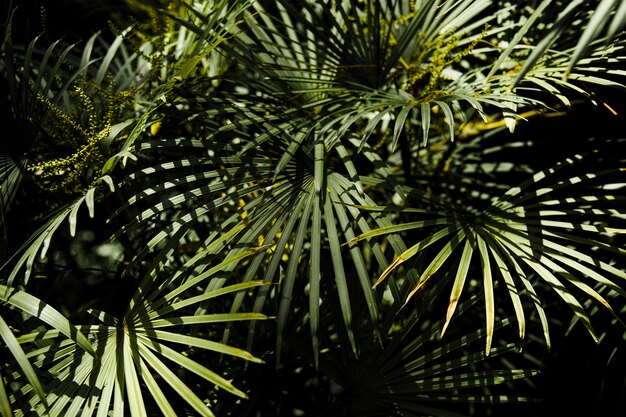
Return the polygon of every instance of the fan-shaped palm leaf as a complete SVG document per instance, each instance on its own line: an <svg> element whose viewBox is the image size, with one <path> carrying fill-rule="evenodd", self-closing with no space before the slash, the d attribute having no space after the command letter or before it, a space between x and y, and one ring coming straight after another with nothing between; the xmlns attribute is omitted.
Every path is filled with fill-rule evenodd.
<svg viewBox="0 0 626 417"><path fill-rule="evenodd" d="M382 139L389 139L392 150L401 139L406 140L406 131L417 127L425 144L433 126L453 140L459 123L478 114L486 120L486 114L502 114L512 131L519 113L533 106L547 107L549 102L543 100L553 95L565 101L568 91L581 91L579 84L561 80L574 50L571 46L556 48L544 56L561 32L576 9L575 5L556 22L546 22L554 36L529 35L534 21L544 15L553 2L546 0L534 9L527 20L517 21L512 17L517 11L514 7L492 8L490 2L452 2L426 1L410 6L402 2L342 2L330 7L319 8L305 1L296 6L287 2L278 2L276 10L264 10L257 3L255 12L248 19L250 28L225 47L228 52L255 72L247 87L255 90L264 106L263 97L271 97L297 104L301 112L287 116L293 122L293 116L301 118L300 127L329 137L331 142L338 141L348 130L357 133L364 144L376 129L383 131L393 127ZM612 75L623 75L618 68L602 75L590 62L579 62L573 80L602 84L617 84ZM531 70L549 80L551 87L539 86L549 96L539 99L529 87L514 89ZM598 56L620 56L620 49L593 47ZM524 35L534 43L519 45ZM485 26L497 19L498 25L492 29ZM493 47L506 41L507 48ZM512 40L502 36L510 32Z"/></svg>
<svg viewBox="0 0 626 417"><path fill-rule="evenodd" d="M471 50L483 35L484 24L496 16L479 17L490 2L458 2L453 5L441 5L435 0L412 8L399 2L369 2L364 6L356 2L337 3L336 8L319 8L302 1L303 12L287 2L279 2L277 16L257 7L258 16L250 16L250 30L236 39L237 50L228 46L228 51L265 76L262 80L250 84L264 93L279 97L283 100L297 101L305 113L301 115L304 123L337 142L348 129L361 129L363 144L383 121L397 119L392 141L395 147L407 121L421 117L426 141L430 125L430 116L433 106L441 109L452 132L457 118L463 116L458 103L463 100L479 113L483 111L482 101L493 103L522 100L516 97L477 96L472 73L462 80L455 76L442 88L437 82L449 78L440 74L446 67L459 60ZM311 116L315 117L315 125L306 122ZM422 88L417 86L423 78L425 84ZM314 114L306 114L307 109L314 109Z"/></svg>
<svg viewBox="0 0 626 417"><path fill-rule="evenodd" d="M203 216L214 213L224 218L216 223L217 230L226 231L246 227L232 243L233 247L227 257L231 258L261 242L272 250L258 252L242 274L245 283L262 271L265 280L279 282L279 268L284 268L285 274L280 280L281 293L278 314L279 343L291 306L292 291L304 289L295 279L302 273L308 275L309 306L312 336L316 352L317 324L319 318L321 278L325 275L322 254L330 253L334 280L343 303L342 317L347 330L352 322L348 293L349 277L346 271L346 259L352 259L356 279L368 306L370 319L376 324L378 315L377 306L371 289L370 272L363 253L358 247L347 252L340 246L358 233L369 230L372 222L382 225L390 224L384 215L373 214L369 220L353 206L373 203L358 184L355 165L348 150L353 144L338 144L329 150L322 139L302 137L296 138L274 139L275 146L255 150L253 156L237 156L237 150L248 145L243 141L231 151L235 156L227 156L227 147L212 140L204 141L179 139L141 144L144 149L191 149L195 156L149 168L129 176L127 183L131 185L148 177L168 179L155 181L153 186L129 197L128 202L116 212L121 215L155 195L171 193L167 200L143 210L123 226L119 233L127 233L143 227L151 219L159 217L178 205L191 203L190 210L154 235L144 250L138 254L138 260L147 251L177 236L177 232L194 224ZM387 266L382 248L374 244L370 249L382 270ZM261 312L268 294L260 292L253 310ZM390 245L399 253L406 249L401 240L393 238ZM230 204L238 204L240 209L231 213L223 209ZM217 235L212 232L203 243L211 244ZM238 310L241 300L237 299L232 311ZM281 149L287 149L287 154L281 154ZM190 168L198 173L190 175Z"/></svg>
<svg viewBox="0 0 626 417"><path fill-rule="evenodd" d="M255 362L261 361L244 351L203 337L191 336L179 330L191 326L247 320L267 319L264 315L256 313L242 313L194 315L192 307L220 296L250 289L267 283L260 281L251 281L193 295L193 289L215 273L224 268L226 264L218 264L206 273L194 276L174 287L160 286L151 279L147 279L134 296L132 305L122 319L101 311L91 311L102 323L78 327L88 336L98 356L97 360L85 354L69 341L59 340L29 352L28 356L37 358L35 365L46 370L52 378L47 397L51 415L105 416L111 409L114 415L125 415L127 409L133 417L148 415L144 396L147 392L154 400L158 408L166 415L176 415L158 380L164 382L181 396L184 401L200 415L214 416L209 408L172 369L172 363L222 389L244 398L245 394L237 389L227 380L190 357L191 351L198 349L216 352ZM25 400L41 415L44 411L44 403L34 395L32 386L25 386L18 393L9 395L12 401L23 405ZM29 344L42 339L53 341L60 335L60 331L50 331L44 334L40 332L20 336L17 340L22 344ZM182 352L174 347L183 345L188 351ZM18 408L16 415L22 415Z"/></svg>
<svg viewBox="0 0 626 417"><path fill-rule="evenodd" d="M445 320L430 320L414 311L400 324L392 320L385 324L381 343L373 343L368 334L362 334L357 345L358 357L351 356L346 349L342 328L333 327L333 317L324 319L325 337L322 343L328 347L320 358L320 372L331 379L339 387L334 389L335 400L329 407L338 414L369 416L396 415L419 416L460 416L460 404L468 403L479 404L523 403L538 400L527 396L520 390L514 395L507 394L501 395L498 385L511 383L515 380L531 377L539 372L535 369L517 369L511 362L501 361L502 357L515 360L515 353L521 348L518 344L505 342L502 338L498 346L485 353L481 348L480 342L488 330L470 327L447 335L445 339L438 337ZM507 319L497 319L494 325L500 334L505 334L513 322ZM460 313L467 311L478 301L478 297L472 297L459 305Z"/></svg>
<svg viewBox="0 0 626 417"><path fill-rule="evenodd" d="M69 338L88 354L94 356L95 352L92 346L85 336L79 331L59 312L39 299L23 291L8 287L0 284L0 299L5 305L24 313L37 318L53 327L54 331L64 335ZM19 341L1 314L0 317L0 335L5 346L18 364L23 374L34 391L38 401L40 401L47 411L49 407L45 393L38 376L29 359L21 347ZM6 402L0 410L0 415L8 417L13 415L4 384L4 378L0 377L0 389ZM41 337L46 331L39 331L33 334Z"/></svg>
<svg viewBox="0 0 626 417"><path fill-rule="evenodd" d="M487 350L490 348L495 308L494 284L497 275L502 279L515 309L521 338L525 334L524 312L518 295L522 288L528 292L542 320L546 340L549 346L548 323L540 300L534 287L534 277L538 277L562 298L595 338L588 314L572 290L576 288L611 310L610 304L592 286L597 283L624 295L623 281L626 277L624 272L602 259L600 254L605 253L622 257L626 252L603 241L603 237L625 232L621 218L624 213L623 198L608 185L622 181L618 159L609 157L598 160L600 154L592 153L585 156L577 155L549 169L536 173L524 183L510 189L500 197L492 199L487 208L473 208L467 197L457 202L430 199L422 196L420 191L407 191L425 208L400 208L403 213L416 213L425 219L374 230L356 237L353 242L375 236L402 231L422 236L421 240L395 259L377 281L382 282L395 268L418 254L426 262L417 284L407 297L407 301L431 280L444 279L453 281L444 332L453 315L469 275L482 276L486 312ZM446 270L444 264L457 266Z"/></svg>

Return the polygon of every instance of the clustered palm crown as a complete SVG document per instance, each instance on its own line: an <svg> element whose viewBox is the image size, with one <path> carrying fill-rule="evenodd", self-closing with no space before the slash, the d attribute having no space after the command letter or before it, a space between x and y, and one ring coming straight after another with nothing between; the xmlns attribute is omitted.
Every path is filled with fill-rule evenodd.
<svg viewBox="0 0 626 417"><path fill-rule="evenodd" d="M300 416L390 416L530 415L549 415L552 395L543 391L558 377L551 365L590 340L606 375L585 381L596 404L624 406L615 393L625 377L607 371L623 357L626 208L623 121L626 3L622 0L575 1L433 0L211 0L126 0L113 3L68 0L77 15L101 17L105 24L55 38L56 13L73 13L50 3L38 13L18 1L2 5L0 69L1 109L5 128L0 133L0 350L0 416Z"/></svg>

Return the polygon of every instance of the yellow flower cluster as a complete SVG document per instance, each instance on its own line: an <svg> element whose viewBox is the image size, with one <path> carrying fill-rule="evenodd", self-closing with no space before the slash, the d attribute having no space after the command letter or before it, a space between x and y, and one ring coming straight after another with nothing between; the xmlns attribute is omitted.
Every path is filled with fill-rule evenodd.
<svg viewBox="0 0 626 417"><path fill-rule="evenodd" d="M79 82L74 88L72 97L75 101L72 111L67 113L40 93L37 98L49 109L50 135L56 143L45 144L46 148L58 149L62 152L69 152L67 156L34 162L26 168L33 173L39 185L50 191L59 191L69 194L81 193L87 190L99 172L104 162L104 158L102 146L103 142L110 134L112 125L116 122L122 109L134 100L131 91L114 92L113 80L109 80L108 88L98 85L91 85L85 82Z"/></svg>
<svg viewBox="0 0 626 417"><path fill-rule="evenodd" d="M460 36L447 33L442 33L434 40L429 40L425 41L423 46L419 48L418 52L408 64L401 59L402 69L405 75L404 90L410 93L420 101L428 102L440 94L446 93L438 90L438 85L440 81L446 79L443 73L444 70L472 53L477 44L486 36L488 28L487 24L481 34L474 39L461 51L455 52L461 40Z"/></svg>

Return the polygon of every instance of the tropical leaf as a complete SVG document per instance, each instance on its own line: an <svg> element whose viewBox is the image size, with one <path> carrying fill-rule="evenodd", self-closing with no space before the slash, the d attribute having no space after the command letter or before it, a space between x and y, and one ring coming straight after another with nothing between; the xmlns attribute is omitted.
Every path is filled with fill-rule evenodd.
<svg viewBox="0 0 626 417"><path fill-rule="evenodd" d="M326 274L321 255L330 253L334 280L345 307L341 314L347 330L351 325L348 288L350 276L346 270L345 261L351 258L357 283L369 308L369 317L375 323L378 316L375 299L371 289L370 273L362 250L358 248L346 249L341 245L360 232L369 230L371 221L382 225L389 224L385 217L375 214L368 223L356 206L374 202L355 185L356 170L346 145L338 144L328 151L321 139L302 138L298 147L291 147L288 159L271 148L254 152L254 156L227 156L220 144L213 141L167 140L143 144L144 149L187 148L197 156L145 169L128 177L128 185L147 176L167 176L167 181L156 183L151 189L129 197L128 202L116 212L121 216L150 196L172 191L166 201L141 211L122 227L119 234L145 226L150 219L161 216L179 205L193 202L193 209L180 216L177 221L160 229L137 258L141 258L147 251L177 236L177 231L193 225L209 213L220 213L230 204L239 206L239 210L223 212L224 223L217 224L218 230L247 227L232 243L234 249L226 256L234 260L231 269L240 262L235 258L244 250L262 244L271 247L271 251L259 251L243 272L243 281L248 282L264 268L264 279L280 283L278 315L278 346L282 346L281 335L292 306L290 301L294 290L302 291L305 284L298 284L297 277L306 269L312 339L316 339L319 314L319 287ZM262 311L268 294L260 293L253 311ZM371 249L380 263L385 258L380 248L376 244ZM210 154L213 146L222 148L220 157L200 156ZM392 245L398 252L406 249L401 240L393 240ZM287 136L284 143L278 140L276 149L282 149L290 143ZM210 246L217 235L211 233L203 243ZM347 177L337 172L339 168L353 174ZM241 301L238 297L232 311L238 311ZM285 276L279 279L278 268L285 268ZM185 167L193 167L197 174L190 174ZM314 159L307 149L313 147ZM206 186L204 180L212 181Z"/></svg>
<svg viewBox="0 0 626 417"><path fill-rule="evenodd" d="M247 395L233 386L229 381L192 358L195 350L203 350L231 356L258 363L262 361L243 350L210 340L206 336L196 337L180 331L182 327L240 321L268 319L261 313L241 313L192 315L191 307L214 298L264 285L265 281L252 281L194 295L189 291L222 268L216 268L211 273L199 275L172 289L153 287L138 291L134 297L135 303L121 319L104 312L94 310L90 313L99 320L99 324L79 326L79 330L87 335L97 355L97 360L58 337L62 332L46 332L45 338L54 342L31 352L27 355L38 358L34 362L37 368L45 368L52 378L47 397L50 415L71 415L96 416L107 415L110 410L117 416L129 410L132 416L148 415L143 397L149 395L155 400L158 407L165 414L172 411L171 398L164 393L163 383L172 389L199 415L214 416L210 408L189 386L188 375L196 375L218 388L243 398ZM45 403L34 394L32 386L26 386L16 394L9 394L11 401L20 404L27 402L41 415L45 412ZM23 344L29 344L41 338L41 332L20 336L17 341ZM187 375L184 379L172 370L178 366ZM18 407L15 416L22 415Z"/></svg>
<svg viewBox="0 0 626 417"><path fill-rule="evenodd" d="M4 285L0 285L0 298L3 304L37 318L51 326L57 332L69 338L88 355L95 356L96 354L91 344L84 335L73 326L64 316L51 306L30 294ZM6 348L18 364L20 369L35 393L37 400L41 402L47 412L49 408L44 389L35 370L12 330L3 317L0 314L0 335ZM7 399L6 406L2 410L2 416L12 416L11 405L7 397L4 379L0 377L0 384L3 396ZM39 336L43 335L45 331L39 331L33 334Z"/></svg>
<svg viewBox="0 0 626 417"><path fill-rule="evenodd" d="M364 144L374 132L382 133L393 125L392 134L382 134L382 141L388 140L393 151L401 140L426 145L431 133L446 134L448 140L454 140L459 125L478 114L486 123L488 115L503 117L512 131L519 114L533 107L548 108L550 95L568 103L567 94L584 92L577 81L595 84L621 86L619 79L624 75L617 67L600 76L603 65L593 68L592 61L580 61L569 82L562 79L567 72L568 61L575 52L572 46L550 49L578 9L579 3L571 5L550 28L550 35L529 32L538 18L544 21L546 10L554 10L554 1L546 0L533 9L529 19L516 21L513 7L491 9L489 2L455 2L450 4L428 1L416 6L406 6L404 2L343 2L332 8L318 8L303 0L301 9L287 2L278 2L277 10L264 10L258 3L248 19L249 29L225 46L227 52L256 71L248 87L257 91L265 112L271 97L298 104L301 130L307 135L314 129L334 144L348 132L357 133ZM605 47L593 46L596 59L609 56L621 61L621 43ZM549 95L538 97L532 88L514 88L532 74L534 80L542 78L540 89ZM535 44L519 45L525 33ZM503 50L485 45L499 43L509 45ZM510 43L503 33L512 33ZM259 138L255 145L259 146L265 138ZM487 27L496 20L497 26ZM278 27L288 28L283 33ZM292 123L294 114L288 116Z"/></svg>
<svg viewBox="0 0 626 417"><path fill-rule="evenodd" d="M601 254L623 257L624 251L607 243L604 236L612 237L625 232L621 217L624 213L623 198L607 185L615 182L615 190L619 190L621 178L620 159L608 156L599 160L599 153L577 155L543 171L537 172L519 186L511 188L499 197L485 195L473 202L467 197L459 202L425 197L417 190L407 190L408 202L415 196L416 209L398 209L405 212L414 211L425 220L379 228L356 238L352 241L403 231L423 238L397 257L381 275L378 282L382 282L400 265L418 255L427 257L418 281L405 302L432 280L450 280L455 275L443 332L451 319L470 273L482 276L486 305L487 352L490 347L495 309L493 292L494 276L499 276L503 280L516 312L520 338L525 336L525 314L518 296L523 288L533 301L543 324L546 341L550 346L548 320L535 288L537 277L567 303L595 339L596 336L588 316L575 291L580 291L611 311L608 301L593 288L595 283L624 295L624 272L603 260Z"/></svg>
<svg viewBox="0 0 626 417"><path fill-rule="evenodd" d="M23 283L27 283L32 272L33 264L37 258L44 259L50 246L52 237L62 224L67 220L69 226L70 234L73 238L76 232L78 211L83 204L88 210L90 218L93 218L95 214L95 193L100 183L106 183L109 187L110 191L113 191L113 184L112 179L108 176L104 176L95 183L93 188L88 189L85 194L63 208L52 214L48 220L36 231L33 233L29 239L16 254L8 260L0 269L1 270L12 266L12 270L7 279L8 286L11 286L17 276L24 267ZM20 255L17 261L13 259Z"/></svg>
<svg viewBox="0 0 626 417"><path fill-rule="evenodd" d="M536 405L540 398L530 395L538 370L530 363L538 359L528 352L523 359L518 353L522 345L505 341L506 337L515 336L512 320L497 318L495 327L500 336L498 346L492 348L488 356L481 346L486 332L479 324L463 315L458 318L464 322L464 327L454 329L443 338L439 337L440 329L445 320L432 320L432 314L419 314L414 311L401 318L392 311L385 311L383 315L391 314L382 327L382 338L378 341L373 339L366 323L362 321L354 326L358 355L354 355L350 347L347 332L338 324L339 298L329 297L331 308L322 314L320 344L323 348L317 369L301 365L311 354L304 337L309 333L303 315L290 319L290 327L284 336L289 342L284 358L277 370L281 375L274 388L258 390L251 399L260 404L256 408L264 415L278 408L281 413L288 413L293 409L311 410L316 397L300 391L303 387L317 386L318 395L324 398L324 411L333 415L357 414L364 416L398 415L415 416L452 416L471 415L470 408L476 413L485 412L523 411L525 403L534 403L529 409ZM481 297L473 296L459 304L460 313L470 312ZM255 386L268 375L258 372L248 377L248 386ZM250 411L244 405L233 409L242 416ZM357 302L352 305L356 317L363 306ZM530 352L536 343L526 343L525 349ZM438 310L437 303L433 303L426 311ZM289 384L296 379L300 384Z"/></svg>
<svg viewBox="0 0 626 417"><path fill-rule="evenodd" d="M453 138L457 120L464 117L458 103L464 101L481 114L483 110L481 100L493 104L506 97L475 94L479 84L474 85L470 73L464 80L454 76L444 87L437 83L450 77L440 75L444 68L459 60L475 47L478 40L492 32L480 32L495 15L467 24L488 6L488 2L459 2L449 7L436 7L435 1L416 7L401 6L400 2L387 4L373 2L364 7L355 2L346 2L331 8L318 9L307 2L302 2L303 12L287 2L279 2L277 14L257 8L257 14L249 16L250 30L236 39L237 49L227 46L229 52L265 75L262 82L251 81L251 85L269 95L280 95L281 99L297 100L302 110L312 109L319 124L308 128L319 129L319 134L330 137L330 143L340 141L345 132L359 130L363 144L376 129L382 129L391 120L397 119L392 140L392 148L398 143L406 122L422 117L424 133L428 134L430 107L440 108ZM289 28L284 36L276 29L279 25ZM307 124L311 116L304 113L303 122ZM328 27L317 25L318 21L328 22ZM423 66L417 62L430 62ZM294 97L283 97L287 93Z"/></svg>
<svg viewBox="0 0 626 417"><path fill-rule="evenodd" d="M558 359L575 333L585 328L610 355L598 368L619 367L624 278L624 139L619 139L624 85L624 1L387 0L129 1L122 6L73 0L75 6L112 22L113 32L87 26L79 43L51 40L43 10L41 35L16 36L37 11L15 9L13 1L1 6L0 109L9 127L0 134L1 343L0 416L68 416L235 415L248 416L319 415L493 415L509 411L497 403L534 401L541 389L528 379L538 373L517 361L532 359L534 369L545 365L533 355L536 344L553 348L541 358ZM570 337L554 330L573 316ZM567 372L585 374L567 362ZM248 366L262 360L274 366ZM603 110L612 118L595 117Z"/></svg>
<svg viewBox="0 0 626 417"><path fill-rule="evenodd" d="M593 42L600 39L602 34L606 32L605 42L612 42L624 28L626 24L626 3L622 0L602 0L597 4L596 8L592 10L587 24L578 41L569 63L566 74L571 73L574 67L579 63L581 59L593 49Z"/></svg>

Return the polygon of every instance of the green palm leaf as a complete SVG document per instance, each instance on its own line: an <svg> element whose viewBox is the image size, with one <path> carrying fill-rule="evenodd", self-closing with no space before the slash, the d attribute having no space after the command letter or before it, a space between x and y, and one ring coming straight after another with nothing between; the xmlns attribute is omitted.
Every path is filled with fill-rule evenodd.
<svg viewBox="0 0 626 417"><path fill-rule="evenodd" d="M566 74L571 73L575 66L592 48L592 43L599 38L606 27L606 40L611 41L622 31L626 24L626 3L622 0L602 0L592 12L588 22L576 45L576 47L569 62Z"/></svg>
<svg viewBox="0 0 626 417"><path fill-rule="evenodd" d="M371 2L364 8L355 1L341 3L334 9L318 9L307 2L302 2L303 12L287 2L278 2L277 12L264 10L258 4L248 20L250 28L226 47L227 52L263 75L248 82L264 99L279 98L281 102L297 102L301 112L288 111L290 120L296 114L308 135L315 129L321 136L328 136L331 143L339 141L348 132L356 132L364 144L377 129L384 132L390 124L394 126L390 141L392 150L407 136L417 144L409 126L421 126L422 143L427 144L433 123L441 135L446 131L448 140L454 140L459 125L478 114L487 122L487 115L502 115L512 131L519 113L534 106L548 107L549 103L526 88L513 89L531 74L537 81L539 74L550 83L539 86L546 92L567 102L566 92L580 90L577 83L562 81L569 59L575 52L571 46L549 49L566 28L580 4L572 4L549 30L549 35L535 33L533 22L544 18L553 1L547 0L532 10L531 19L519 22L513 20L514 8L491 9L488 2L461 1L448 4L430 0L412 8L401 2ZM588 63L580 62L571 79L598 84L621 86L613 77L602 75ZM592 51L603 56L609 54L619 60L621 44ZM505 49L483 46L505 38L502 33L512 33L512 38ZM530 30L534 44L520 47L519 42ZM486 30L485 25L497 19L498 27ZM618 69L610 68L610 75L623 76ZM259 146L265 140L260 138L254 145ZM320 122L311 124L311 117Z"/></svg>
<svg viewBox="0 0 626 417"><path fill-rule="evenodd" d="M603 188L604 181L619 182L620 170L609 157L604 167L591 162L599 155L591 154L585 156L578 155L544 171L535 173L531 179L495 198L482 210L456 208L445 201L426 200L415 191L416 201L434 205L434 209L420 210L418 205L414 211L432 219L383 228L356 237L353 241L378 235L403 231L427 233L427 237L398 256L381 275L379 282L383 280L402 263L419 254L431 259L430 263L426 263L417 284L407 297L407 301L432 279L450 279L448 274L440 272L443 265L451 263L452 255L458 253L457 247L463 247L456 269L444 331L449 323L470 271L483 277L486 308L487 350L490 344L495 308L493 282L496 272L507 284L508 292L516 312L521 338L524 334L525 322L516 284L521 282L533 301L542 319L546 340L549 344L547 321L535 289L535 277L539 277L567 303L579 319L595 337L588 314L574 294L576 288L612 311L608 301L593 288L595 283L625 295L622 279L626 278L625 273L597 256L602 253L623 257L624 251L602 242L602 234L614 235L625 232L619 216L623 215L623 198ZM481 271L474 266L476 258L480 259ZM597 201L598 209L588 204ZM595 195L589 196L592 189Z"/></svg>
<svg viewBox="0 0 626 417"><path fill-rule="evenodd" d="M96 353L87 338L79 331L59 312L39 299L23 291L0 285L0 298L4 304L37 318L53 327L58 332L69 338L88 354L94 356ZM50 410L46 395L37 373L31 364L29 358L20 345L19 339L14 335L11 329L2 316L0 316L0 335L6 347L17 362L25 377L46 410ZM12 416L10 409L11 404L7 399L6 406L2 411L2 416ZM6 398L6 390L4 386L4 380L0 380L3 394ZM46 332L40 331L34 334L39 337Z"/></svg>
<svg viewBox="0 0 626 417"><path fill-rule="evenodd" d="M316 335L320 298L318 285L326 285L319 281L328 279L322 261L322 253L329 253L332 265L334 280L345 306L349 305L349 276L344 265L347 254L342 245L350 238L371 227L355 206L374 203L345 176L336 172L335 164L356 176L355 166L345 145L337 145L337 153L331 148L329 153L322 141L311 145L311 138L300 141L300 147L292 147L288 160L274 150L256 151L252 157L245 156L191 157L176 163L163 163L128 176L128 184L141 178L167 175L167 180L128 198L128 202L116 212L121 217L135 206L142 206L149 196L169 192L169 198L155 206L150 206L124 225L118 234L141 227L152 219L178 207L194 202L191 210L180 216L174 223L164 226L138 255L137 261L150 250L175 238L178 230L195 226L200 218L210 213L222 214L224 220L217 223L218 229L226 233L234 228L241 230L231 242L234 247L227 256L228 271L236 267L245 248L255 248L260 241L273 249L256 253L243 272L243 282L250 281L265 264L264 279L277 283L277 269L285 261L285 275L280 284L280 299L278 311L278 346L291 307L292 292L298 288L296 278L302 271L302 266L307 265L310 323L312 335ZM371 288L370 273L360 248L347 249L356 272L356 278L367 303L371 320L376 323L378 315L376 304ZM177 139L143 144L145 150L165 150L172 146L185 147L198 155L210 153L213 146L223 146L217 142ZM260 291L253 311L262 311L267 295ZM346 328L350 329L352 318L349 308L345 307L342 314ZM209 234L204 241L204 245L214 245L217 235ZM386 224L385 216L375 214L371 221ZM392 244L398 251L406 249L400 240L394 240ZM242 296L238 296L232 309L234 313L240 309ZM311 158L305 149L310 146L317 152L317 159ZM375 245L372 249L380 262L385 257ZM230 204L240 205L240 210L222 212ZM197 174L189 174L185 167L195 167ZM211 284L217 288L224 279L220 279ZM289 143L276 142L280 150ZM205 180L211 180L211 185L200 185ZM305 242L310 242L310 248L304 249Z"/></svg>
<svg viewBox="0 0 626 417"><path fill-rule="evenodd" d="M443 110L452 139L460 111L449 106L450 101L455 108L460 100L467 100L478 112L482 112L481 100L498 103L492 98L475 94L477 88L483 87L464 80L454 80L440 91L410 93L413 81L397 81L396 78L411 78L396 67L418 54L422 60L433 59L432 66L421 69L412 67L411 71L437 71L436 78L442 68L435 69L438 48L447 42L467 47L481 35L475 32L496 15L467 24L487 7L488 2L482 2L478 5L465 1L439 8L433 0L415 10L394 3L387 5L374 1L362 11L357 2L349 2L338 6L335 12L324 9L320 18L328 24L327 28L316 24L318 10L306 2L301 3L305 11L301 13L288 3L279 2L280 13L276 16L264 10L257 10L261 18L250 17L250 33L246 33L236 39L237 50L228 45L228 52L267 75L264 82L252 84L270 95L290 93L295 94L302 109L314 108L321 123L318 134L331 136L331 141L338 141L349 130L362 129L363 144L384 119L397 119L392 142L396 145L410 113L412 119L421 115L425 134L429 132L430 106L435 105ZM288 28L287 35L280 34L276 28L279 24ZM452 46L448 50L451 62L455 60ZM308 39L307 50L301 47L303 39ZM264 51L257 57L248 51ZM454 33L459 26L465 29ZM303 32L294 28L301 25ZM354 106L354 100L358 100L359 106ZM404 83L401 88L392 86Z"/></svg>
<svg viewBox="0 0 626 417"><path fill-rule="evenodd" d="M150 298L134 297L138 304L121 319L115 318L105 312L91 311L103 323L81 326L80 330L88 335L99 358L97 362L71 344L61 341L32 352L32 356L39 355L34 364L39 368L44 368L54 377L52 381L57 387L47 395L51 415L68 415L95 416L107 415L111 409L114 415L124 415L127 406L132 416L147 415L145 395L152 396L161 411L166 414L172 410L170 400L163 390L163 383L175 390L185 402L200 415L213 416L210 407L171 369L177 366L186 372L199 376L217 387L245 399L246 394L234 387L228 380L214 372L193 358L190 354L196 349L227 355L258 363L262 361L243 350L201 337L190 336L184 332L163 330L171 327L192 326L243 320L264 320L266 316L254 313L185 315L189 308L209 299L261 285L266 282L253 281L243 285L226 286L200 297L190 297L188 291L175 289L163 293L163 301L156 299L160 309L153 311ZM22 389L21 395L9 395L13 401L28 401L39 413L43 413L44 403L32 395L32 389ZM34 334L30 337L20 337L20 343L27 343L39 338ZM53 340L58 336L58 332L47 336ZM185 351L176 350L176 346L182 347ZM16 416L23 415L16 411Z"/></svg>
<svg viewBox="0 0 626 417"><path fill-rule="evenodd" d="M358 346L360 354L358 358L345 357L345 346L331 344L327 354L320 356L320 370L326 373L345 390L343 402L353 411L365 416L374 415L390 410L403 415L417 415L456 416L461 415L455 405L465 403L514 403L518 406L522 403L537 400L523 395L497 395L499 384L509 384L518 379L526 379L537 374L537 370L512 368L510 362L503 361L499 364L500 357L514 357L510 354L519 348L515 343L502 343L486 352L480 349L480 342L489 331L483 329L456 331L445 339L438 338L439 331L445 320L422 322L414 312L393 332L391 327L386 330L382 345L363 343ZM494 328L503 333L513 322L507 319L494 320ZM465 312L479 301L475 296L459 305L460 313Z"/></svg>

